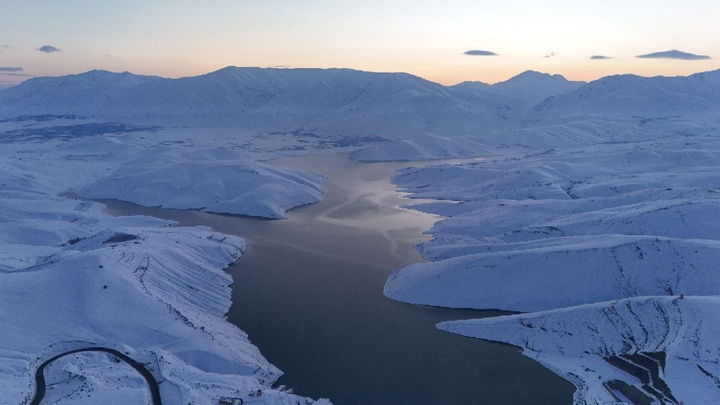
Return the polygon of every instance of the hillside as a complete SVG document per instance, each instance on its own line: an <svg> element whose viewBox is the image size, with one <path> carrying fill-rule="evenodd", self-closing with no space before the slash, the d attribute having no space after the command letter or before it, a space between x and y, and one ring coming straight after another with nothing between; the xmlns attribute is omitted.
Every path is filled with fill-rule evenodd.
<svg viewBox="0 0 720 405"><path fill-rule="evenodd" d="M67 77L32 79L12 88L0 92L0 104L5 106L0 114L5 117L34 114L75 114L106 119L148 123L155 125L182 125L209 127L230 127L262 132L307 130L320 135L378 136L388 138L428 134L465 134L479 127L494 130L502 129L513 122L514 117L493 100L466 95L460 97L444 86L405 73L375 73L344 69L272 69L228 67L205 75L176 79L168 79L95 71Z"/></svg>
<svg viewBox="0 0 720 405"><path fill-rule="evenodd" d="M720 293L717 265L720 260L720 228L714 220L720 213L717 173L720 165L718 130L700 135L653 132L655 139L542 150L525 154L518 150L497 150L485 159L465 164L405 169L393 180L413 197L451 200L457 203L428 203L415 208L447 217L433 225L433 239L418 248L429 262L410 265L393 273L385 283L385 296L402 302L445 307L521 311L527 314L477 320L440 323L439 327L450 332L513 344L576 386L575 404L608 403L624 396L637 398L632 403L654 400L666 403L714 403L718 400L717 335L711 320L718 316L717 297ZM654 365L652 358L664 358L662 366Z"/></svg>
<svg viewBox="0 0 720 405"><path fill-rule="evenodd" d="M623 117L666 118L680 116L717 116L720 111L720 70L691 75L687 77L653 77L649 78L632 75L623 75L609 76L589 83L569 93L555 96L544 101L534 109L542 117L554 118L573 115L596 116L601 115Z"/></svg>
<svg viewBox="0 0 720 405"><path fill-rule="evenodd" d="M569 93L587 83L583 82L570 81L558 74L552 75L535 71L526 71L505 81L490 85L480 82L464 82L450 87L454 90L496 98L517 109L529 108L543 101L549 97Z"/></svg>

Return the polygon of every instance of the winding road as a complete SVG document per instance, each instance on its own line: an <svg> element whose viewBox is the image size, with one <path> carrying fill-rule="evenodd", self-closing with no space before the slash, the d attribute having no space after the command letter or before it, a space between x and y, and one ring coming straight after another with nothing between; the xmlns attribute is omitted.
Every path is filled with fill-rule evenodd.
<svg viewBox="0 0 720 405"><path fill-rule="evenodd" d="M44 372L45 368L53 362L65 356L83 352L102 352L110 354L134 368L145 380L150 391L152 405L160 405L162 404L158 382L152 374L143 364L138 362L121 352L113 349L101 347L89 347L69 351L55 356L42 363L37 369L35 375L36 391L30 405L39 405L46 394L46 386Z"/></svg>

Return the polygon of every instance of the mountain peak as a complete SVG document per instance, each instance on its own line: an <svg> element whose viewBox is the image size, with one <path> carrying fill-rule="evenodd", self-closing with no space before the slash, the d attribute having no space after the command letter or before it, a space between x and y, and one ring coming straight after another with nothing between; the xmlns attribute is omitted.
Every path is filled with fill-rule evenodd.
<svg viewBox="0 0 720 405"><path fill-rule="evenodd" d="M561 82L568 82L568 80L563 76L559 74L553 74L545 73L533 70L527 70L501 83L516 82L538 81L541 80L551 80Z"/></svg>
<svg viewBox="0 0 720 405"><path fill-rule="evenodd" d="M544 73L532 70L527 70L505 81L492 85L490 90L495 93L520 101L524 106L531 106L539 103L549 97L570 92L585 84L585 82L580 82L570 81L561 75Z"/></svg>

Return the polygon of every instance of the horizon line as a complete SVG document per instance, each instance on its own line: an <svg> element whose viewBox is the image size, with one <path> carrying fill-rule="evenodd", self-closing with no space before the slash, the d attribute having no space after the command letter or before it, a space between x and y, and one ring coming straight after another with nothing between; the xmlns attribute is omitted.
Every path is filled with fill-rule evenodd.
<svg viewBox="0 0 720 405"><path fill-rule="evenodd" d="M345 70L368 73L379 74L404 74L416 77L426 81L440 85L444 87L451 87L463 83L479 83L492 85L505 82L526 73L530 72L553 76L559 76L569 81L589 83L609 77L622 76L634 76L644 78L650 78L663 77L667 78L678 77L687 77L699 74L720 71L720 67L716 69L708 70L702 70L685 75L645 75L633 73L619 73L602 76L592 80L573 80L560 73L554 73L544 72L534 69L527 69L512 75L505 79L493 83L476 80L466 80L451 84L444 84L407 71L380 71L368 70L346 67L312 67L278 66L242 66L228 65L221 68L198 74L181 76L165 76L154 74L135 73L127 70L121 71L116 71L98 68L81 71L74 73L70 73L55 75L26 75L27 79L5 86L0 81L0 91L5 90L20 85L28 80L50 78L57 78L69 76L77 76L94 72L105 72L113 74L130 74L135 76L154 77L171 80L176 80L201 77L230 68L241 69L282 70Z"/></svg>

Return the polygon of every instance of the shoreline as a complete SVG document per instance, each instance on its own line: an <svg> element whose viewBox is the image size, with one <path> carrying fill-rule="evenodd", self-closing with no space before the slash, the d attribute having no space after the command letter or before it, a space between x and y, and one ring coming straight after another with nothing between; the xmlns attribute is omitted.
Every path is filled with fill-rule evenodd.
<svg viewBox="0 0 720 405"><path fill-rule="evenodd" d="M505 403L531 403L540 395L562 395L569 403L574 388L551 372L521 355L516 348L455 336L436 329L435 324L443 320L475 318L495 314L491 311L460 310L412 306L390 300L382 294L387 275L408 263L424 261L414 244L429 240L428 230L438 218L400 207L423 202L408 198L390 180L396 169L407 166L408 162L378 163L354 162L341 155L334 158L358 183L331 178L323 184L328 192L321 203L299 207L289 211L287 219L280 221L261 220L197 212L166 212L166 219L179 220L184 225L209 225L219 232L241 234L248 243L248 250L228 271L233 277L232 306L227 319L246 332L265 358L285 373L275 384L289 386L297 393L314 397L328 397L341 403L379 403L418 404L448 401L462 402L505 397ZM549 381L557 381L567 394L548 394ZM529 383L517 381L518 367L528 373ZM144 214L161 215L163 211L146 209ZM477 385L478 375L484 375L485 384ZM293 158L312 163L315 157ZM340 174L338 167L332 166L332 175ZM334 194L344 188L351 191ZM332 214L342 212L345 218ZM383 190L380 195L369 192Z"/></svg>

